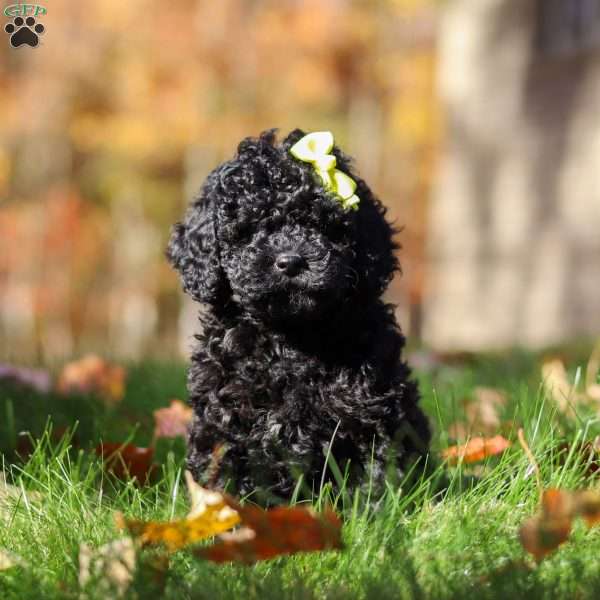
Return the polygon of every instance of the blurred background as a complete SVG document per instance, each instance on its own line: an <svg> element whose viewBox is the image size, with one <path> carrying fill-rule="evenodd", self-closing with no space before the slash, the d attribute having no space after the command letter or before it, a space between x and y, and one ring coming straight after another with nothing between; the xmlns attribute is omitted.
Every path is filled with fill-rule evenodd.
<svg viewBox="0 0 600 600"><path fill-rule="evenodd" d="M239 140L269 128L333 131L339 144L356 158L357 169L390 209L391 218L404 228L401 234L403 277L396 278L388 294L410 339L442 351L483 350L516 346L537 347L600 334L600 0L229 0L115 1L73 2L54 0L42 4L48 12L37 19L46 27L39 46L12 48L3 30L0 49L0 359L50 363L91 351L129 359L178 356L188 351L198 309L184 298L163 254L170 227L215 164L232 156Z"/></svg>

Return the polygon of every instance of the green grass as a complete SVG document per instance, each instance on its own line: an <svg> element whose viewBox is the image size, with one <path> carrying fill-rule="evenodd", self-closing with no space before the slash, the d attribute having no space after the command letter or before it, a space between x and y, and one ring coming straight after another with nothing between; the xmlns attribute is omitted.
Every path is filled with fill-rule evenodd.
<svg viewBox="0 0 600 600"><path fill-rule="evenodd" d="M492 458L478 470L437 466L431 476L419 478L410 488L388 489L382 499L349 493L333 499L344 520L344 551L286 557L250 567L215 565L199 561L185 550L172 555L165 579L159 582L152 571L152 553L145 551L129 597L148 598L332 598L418 599L423 598L597 598L600 579L600 531L576 526L570 541L535 568L517 541L519 524L536 511L539 490L526 458L517 443L501 457ZM181 476L183 448L176 443L162 448L160 479L154 486L141 488L132 482L118 482L104 475L91 449L101 440L131 439L142 446L150 440L153 408L166 405L170 397L184 397L184 366L148 364L131 368L125 401L115 409L106 409L94 398L45 397L13 388L0 390L0 443L3 453L3 466L10 480L28 492L0 518L0 547L24 558L24 565L0 573L0 599L80 598L78 556L81 541L96 546L119 537L112 520L115 509L142 519L169 519L186 514L187 502ZM437 368L432 373L419 375L425 408L435 428L432 458L449 443L446 430L462 413L462 401L478 385L502 388L511 399L501 417L513 424L511 439L515 439L516 428L522 426L540 466L544 485L573 489L598 485L582 458L575 452L558 454L564 441L591 440L600 432L597 416L588 410L567 422L539 389L539 358L521 351ZM20 462L13 449L20 430L43 436L27 463ZM80 421L71 439L54 440L50 429L73 425L75 420ZM88 597L110 597L92 585ZM584 366L582 353L569 362L570 367ZM33 491L42 493L39 501L31 497ZM47 415L52 414L52 426L47 426ZM440 492L439 480L447 482Z"/></svg>

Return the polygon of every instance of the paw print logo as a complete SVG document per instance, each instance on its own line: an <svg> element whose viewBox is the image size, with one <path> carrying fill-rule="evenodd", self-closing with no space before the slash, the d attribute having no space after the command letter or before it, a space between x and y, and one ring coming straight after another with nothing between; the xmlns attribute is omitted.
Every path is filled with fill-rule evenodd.
<svg viewBox="0 0 600 600"><path fill-rule="evenodd" d="M45 28L41 23L37 23L34 17L29 16L25 20L18 15L12 22L5 25L5 32L10 35L10 44L15 48L24 45L28 45L35 48L39 43L39 35L44 34Z"/></svg>

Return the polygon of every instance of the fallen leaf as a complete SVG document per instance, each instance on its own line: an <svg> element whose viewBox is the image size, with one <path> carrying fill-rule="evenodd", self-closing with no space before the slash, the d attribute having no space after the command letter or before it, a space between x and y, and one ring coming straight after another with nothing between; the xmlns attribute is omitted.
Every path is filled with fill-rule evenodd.
<svg viewBox="0 0 600 600"><path fill-rule="evenodd" d="M466 439L474 434L485 435L492 435L500 430L501 422L499 415L500 410L503 409L507 402L507 398L505 393L494 388L480 387L476 387L473 391L472 397L464 400L465 422L458 421L452 424L448 428L448 433L451 438L458 440Z"/></svg>
<svg viewBox="0 0 600 600"><path fill-rule="evenodd" d="M600 402L600 384L591 384L591 385L587 387L586 392L590 399L597 402Z"/></svg>
<svg viewBox="0 0 600 600"><path fill-rule="evenodd" d="M46 394L50 391L52 384L50 374L44 370L21 367L5 364L0 364L0 380L7 380L33 389L40 393Z"/></svg>
<svg viewBox="0 0 600 600"><path fill-rule="evenodd" d="M188 428L193 416L193 409L177 399L172 399L169 407L158 409L153 412L155 424L154 438L171 438L179 436L187 437Z"/></svg>
<svg viewBox="0 0 600 600"><path fill-rule="evenodd" d="M585 490L576 493L574 500L576 514L584 519L588 527L592 527L600 523L600 493L593 490Z"/></svg>
<svg viewBox="0 0 600 600"><path fill-rule="evenodd" d="M548 489L542 493L541 509L538 514L524 522L519 532L522 545L538 562L554 551L569 538L574 517L581 517L586 523L589 528L600 523L600 492L593 490L586 490L571 492L558 489Z"/></svg>
<svg viewBox="0 0 600 600"><path fill-rule="evenodd" d="M453 440L462 441L468 439L470 434L470 430L469 426L466 422L462 421L457 421L452 423L448 426L447 431L448 437Z"/></svg>
<svg viewBox="0 0 600 600"><path fill-rule="evenodd" d="M186 480L191 500L191 511L185 519L168 522L149 522L125 519L117 513L117 523L119 527L128 529L129 533L142 543L147 545L164 544L171 552L228 530L240 522L240 517L237 511L230 506L230 502L224 495L219 492L208 490L198 485L193 479L190 473L186 471Z"/></svg>
<svg viewBox="0 0 600 600"><path fill-rule="evenodd" d="M573 444L568 442L562 443L558 448L556 454L556 464L563 466L572 452L574 453L579 464L585 467L585 476L593 476L600 468L600 437L596 437L593 441L579 441Z"/></svg>
<svg viewBox="0 0 600 600"><path fill-rule="evenodd" d="M101 457L104 461L105 469L121 479L125 479L129 477L137 479L138 483L143 484L149 481L157 466L153 463L154 451L152 447L145 448L136 446L132 444L111 443L103 442L95 450L97 455Z"/></svg>
<svg viewBox="0 0 600 600"><path fill-rule="evenodd" d="M575 504L573 494L567 491L554 488L551 488L543 491L541 504L542 516L547 519L572 519L574 514Z"/></svg>
<svg viewBox="0 0 600 600"><path fill-rule="evenodd" d="M600 382L597 380L600 373L600 342L598 342L593 351L588 362L586 373L586 393L591 400L598 402L600 402Z"/></svg>
<svg viewBox="0 0 600 600"><path fill-rule="evenodd" d="M280 556L303 552L319 551L342 548L341 531L341 521L334 511L328 510L321 515L309 508L297 507L279 507L267 510L254 506L241 506L236 503L235 508L240 515L242 527L233 532L220 535L218 542L206 548L201 548L194 552L197 556L217 563L230 562L239 562L247 564Z"/></svg>
<svg viewBox="0 0 600 600"><path fill-rule="evenodd" d="M557 489L548 489L543 492L540 513L524 522L519 532L522 545L527 551L531 553L538 562L553 552L568 539L572 528L572 521L575 514L575 504L573 496L570 492Z"/></svg>
<svg viewBox="0 0 600 600"><path fill-rule="evenodd" d="M20 487L8 484L4 472L0 471L0 520L8 518L21 503L36 502L42 500L42 495L38 492L25 491Z"/></svg>
<svg viewBox="0 0 600 600"><path fill-rule="evenodd" d="M228 445L224 443L220 443L215 445L211 453L211 460L203 475L208 486L212 486L217 481L219 474L221 463L228 450Z"/></svg>
<svg viewBox="0 0 600 600"><path fill-rule="evenodd" d="M500 454L510 447L511 443L500 434L491 438L477 437L472 438L465 444L448 447L442 451L442 457L447 460L453 465L459 462L470 463L479 462L486 458Z"/></svg>
<svg viewBox="0 0 600 600"><path fill-rule="evenodd" d="M83 588L89 583L93 581L97 590L108 597L120 597L124 596L132 580L136 564L136 555L132 538L126 537L111 542L94 550L85 543L81 543L79 555L79 584Z"/></svg>
<svg viewBox="0 0 600 600"><path fill-rule="evenodd" d="M70 362L64 366L58 380L57 387L58 391L65 394L76 393L95 393L102 397L105 402L110 405L120 402L124 396L126 373L123 367L110 364L98 356L94 355L89 355L77 361Z"/></svg>
<svg viewBox="0 0 600 600"><path fill-rule="evenodd" d="M524 549L534 556L535 560L539 562L548 555L555 551L558 547L568 539L571 531L571 519L557 520L547 520L540 516L535 516L525 521L522 525L519 532L520 540Z"/></svg>
<svg viewBox="0 0 600 600"><path fill-rule="evenodd" d="M499 411L504 408L507 402L507 396L501 391L493 388L479 387L475 387L473 394L473 400L466 406L465 410L467 419L472 431L486 435L495 433L500 425Z"/></svg>
<svg viewBox="0 0 600 600"><path fill-rule="evenodd" d="M0 571L7 570L19 565L23 562L21 558L5 550L0 549Z"/></svg>
<svg viewBox="0 0 600 600"><path fill-rule="evenodd" d="M570 416L574 416L574 406L587 398L576 391L569 381L566 369L563 361L557 358L545 361L542 366L542 379L543 385L548 394L554 401L561 412Z"/></svg>

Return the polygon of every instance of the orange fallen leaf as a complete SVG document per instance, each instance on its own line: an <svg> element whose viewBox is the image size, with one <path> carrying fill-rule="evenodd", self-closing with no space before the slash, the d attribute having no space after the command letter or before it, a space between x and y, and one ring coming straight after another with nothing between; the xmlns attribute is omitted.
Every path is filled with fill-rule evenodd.
<svg viewBox="0 0 600 600"><path fill-rule="evenodd" d="M64 366L58 379L57 386L58 391L65 394L76 393L95 393L102 397L107 404L115 404L121 401L124 395L126 374L124 367L111 364L96 355L88 355L79 360L68 363Z"/></svg>
<svg viewBox="0 0 600 600"><path fill-rule="evenodd" d="M542 515L547 519L556 519L573 518L575 506L572 492L554 488L545 489L542 495L541 506Z"/></svg>
<svg viewBox="0 0 600 600"><path fill-rule="evenodd" d="M584 519L589 528L600 523L600 494L598 491L590 490L585 490L576 493L574 499L575 507L575 511L577 515Z"/></svg>
<svg viewBox="0 0 600 600"><path fill-rule="evenodd" d="M267 510L254 506L241 506L236 504L235 507L241 518L242 527L236 531L219 536L220 540L211 546L197 550L196 554L200 557L217 563L230 562L239 562L247 564L280 556L302 552L319 551L342 548L341 531L341 521L334 511L328 510L321 515L311 509L299 507L279 507Z"/></svg>
<svg viewBox="0 0 600 600"><path fill-rule="evenodd" d="M216 562L227 562L234 561L250 563L292 553L341 548L341 523L334 511L326 511L322 516L307 508L278 508L267 510L254 506L242 506L234 499L224 494L203 488L194 481L190 473L186 473L186 479L191 499L191 511L185 519L168 522L148 522L126 519L119 513L115 514L118 527L127 529L132 536L144 545L165 545L170 552L219 534L219 541L211 546L195 551L198 556ZM238 524L242 525L237 531L227 532Z"/></svg>
<svg viewBox="0 0 600 600"><path fill-rule="evenodd" d="M540 512L534 516L526 520L522 525L519 531L520 541L525 550L531 553L538 562L553 552L570 537L573 519L578 516L584 519L590 528L600 522L600 492L592 490L573 492L557 489L548 489L542 491ZM518 432L519 441L535 470L538 478L538 486L541 490L541 477L539 467L524 437L523 429Z"/></svg>
<svg viewBox="0 0 600 600"><path fill-rule="evenodd" d="M572 521L575 514L575 504L573 496L570 492L557 489L548 489L543 492L540 513L524 522L519 533L521 542L524 548L533 555L536 560L540 561L555 550L570 537L572 526Z"/></svg>
<svg viewBox="0 0 600 600"><path fill-rule="evenodd" d="M519 534L522 546L530 553L531 553L538 562L553 552L563 543L568 539L571 531L571 519L553 519L547 520L540 516L534 516L523 523L520 529Z"/></svg>
<svg viewBox="0 0 600 600"><path fill-rule="evenodd" d="M95 450L97 455L101 457L104 461L106 470L112 473L117 477L121 479L126 479L127 477L136 478L140 484L147 483L157 466L153 463L154 451L152 447L145 448L136 446L132 444L111 443L103 442Z"/></svg>
<svg viewBox="0 0 600 600"><path fill-rule="evenodd" d="M186 471L186 481L190 495L192 507L190 512L186 518L169 522L149 522L125 519L118 513L116 517L118 527L127 529L131 535L145 545L165 545L169 551L174 551L228 530L240 522L240 517L237 511L231 507L228 499L221 493L203 488L194 481L190 473Z"/></svg>
<svg viewBox="0 0 600 600"><path fill-rule="evenodd" d="M186 437L189 425L193 416L193 409L177 399L172 399L169 407L158 409L153 412L155 424L154 438L171 438L179 436Z"/></svg>
<svg viewBox="0 0 600 600"><path fill-rule="evenodd" d="M448 447L442 451L442 457L454 465L459 462L470 463L479 462L489 457L500 454L510 447L511 443L500 434L491 438L475 437L471 439L465 444Z"/></svg>

